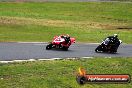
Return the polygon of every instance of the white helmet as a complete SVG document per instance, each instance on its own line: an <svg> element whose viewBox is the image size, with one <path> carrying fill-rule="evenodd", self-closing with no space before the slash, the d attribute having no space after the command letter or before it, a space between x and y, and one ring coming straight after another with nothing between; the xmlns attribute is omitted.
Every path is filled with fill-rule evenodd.
<svg viewBox="0 0 132 88"><path fill-rule="evenodd" d="M118 34L114 34L114 37L118 37Z"/></svg>

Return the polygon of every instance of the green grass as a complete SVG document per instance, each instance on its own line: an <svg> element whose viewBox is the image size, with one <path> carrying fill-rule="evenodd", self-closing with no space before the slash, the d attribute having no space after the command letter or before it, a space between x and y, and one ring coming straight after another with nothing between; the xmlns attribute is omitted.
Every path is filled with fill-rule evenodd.
<svg viewBox="0 0 132 88"><path fill-rule="evenodd" d="M47 2L45 1L52 2L63 2L63 1L68 2L72 2L83 1L81 0L71 0L73 1L69 0L45 0L47 1L41 0L36 0L38 1L34 0L24 0L23 1L30 2ZM0 0L6 2L8 2L15 1L17 0L13 0ZM132 0L111 0L112 1L132 1ZM17 1L20 1L22 1L23 0L18 0ZM104 1L108 1L106 0L101 0ZM87 1L88 1L89 0L87 0ZM110 1L110 0L109 0L109 1Z"/></svg>
<svg viewBox="0 0 132 88"><path fill-rule="evenodd" d="M128 74L132 75L132 58L94 58L92 59L87 59L69 60L64 60L48 61L44 61L28 62L16 63L2 64L1 62L0 67L0 84L1 84L0 88L63 88L106 88L130 88L132 87L132 83L124 84L87 84L82 86L78 85L75 79L78 72L78 68L81 66L86 69L87 73L90 74Z"/></svg>
<svg viewBox="0 0 132 88"><path fill-rule="evenodd" d="M2 42L6 42L27 41L36 41L47 42L51 40L52 40L53 36L61 34L69 34L73 37L75 37L78 42L99 42L104 38L109 35L113 35L115 33L119 34L120 39L124 41L122 42L128 43L132 43L132 25L132 3L125 3L95 2L75 3L55 3L49 2L39 3L35 3L31 2L29 3L19 2L21 3L15 2L1 2L0 5L0 41Z"/></svg>
<svg viewBox="0 0 132 88"><path fill-rule="evenodd" d="M44 41L49 42L55 35L66 34L70 34L71 36L76 38L77 42L100 42L104 38L109 35L116 33L118 33L121 40L126 43L132 43L132 4L130 3L110 3L102 2L68 3L51 3L47 2L41 3L26 3L22 2L18 3L14 2L1 2L0 5L0 42L4 42L27 41ZM68 60L48 61L26 62L20 63L0 64L0 88L63 88L96 88L110 88L114 87L119 88L123 87L124 88L132 88L132 83L126 84L87 84L83 86L78 85L75 79L77 72L78 68L81 66L85 68L89 74L119 74L119 73L132 75L132 58L95 58L91 59Z"/></svg>
<svg viewBox="0 0 132 88"><path fill-rule="evenodd" d="M110 0L113 1L128 1L132 2L132 0Z"/></svg>

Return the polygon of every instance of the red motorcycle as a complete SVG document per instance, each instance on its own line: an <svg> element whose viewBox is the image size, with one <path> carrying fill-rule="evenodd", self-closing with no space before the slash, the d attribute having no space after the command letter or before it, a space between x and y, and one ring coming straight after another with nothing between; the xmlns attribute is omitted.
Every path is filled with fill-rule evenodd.
<svg viewBox="0 0 132 88"><path fill-rule="evenodd" d="M56 36L54 37L52 42L51 42L46 46L46 50L49 50L53 48L57 48L62 49L67 51L69 47L72 43L75 43L75 38L70 38L70 36L69 35L65 36L66 35L59 35L61 36Z"/></svg>

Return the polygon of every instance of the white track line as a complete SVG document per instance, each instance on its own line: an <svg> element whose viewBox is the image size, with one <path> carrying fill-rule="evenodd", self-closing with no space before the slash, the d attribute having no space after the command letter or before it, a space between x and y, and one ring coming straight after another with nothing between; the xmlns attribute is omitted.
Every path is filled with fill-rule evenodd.
<svg viewBox="0 0 132 88"><path fill-rule="evenodd" d="M60 60L64 58L51 58L49 59L37 59L40 61L52 60Z"/></svg>
<svg viewBox="0 0 132 88"><path fill-rule="evenodd" d="M6 61L0 61L0 63L8 63L21 62L26 62L39 61L45 61L58 60L70 60L79 59L77 58L63 58L65 59L61 58L51 58L49 59L36 59L38 60L33 59L23 60L18 60ZM94 57L80 57L84 59L92 58Z"/></svg>
<svg viewBox="0 0 132 88"><path fill-rule="evenodd" d="M81 57L84 59L92 58L94 57Z"/></svg>
<svg viewBox="0 0 132 88"><path fill-rule="evenodd" d="M113 58L111 57L104 57L107 58Z"/></svg>
<svg viewBox="0 0 132 88"><path fill-rule="evenodd" d="M55 59L38 59L38 61L45 61L49 60L50 61Z"/></svg>
<svg viewBox="0 0 132 88"><path fill-rule="evenodd" d="M12 60L15 62L22 62L33 61L37 61L34 59L30 59L28 60Z"/></svg>
<svg viewBox="0 0 132 88"><path fill-rule="evenodd" d="M37 44L40 43L38 44L44 43L48 43L46 42L16 42L19 43L30 43Z"/></svg>
<svg viewBox="0 0 132 88"><path fill-rule="evenodd" d="M59 60L71 60L80 59L78 58L51 58L47 59L36 59L38 60L33 59L23 60L18 60L6 61L0 61L0 63L8 63L21 62L26 62L39 61L46 61ZM91 59L95 57L81 57L79 58L86 59ZM111 57L104 57L107 58L113 58Z"/></svg>
<svg viewBox="0 0 132 88"><path fill-rule="evenodd" d="M0 61L0 63L13 63L15 61Z"/></svg>

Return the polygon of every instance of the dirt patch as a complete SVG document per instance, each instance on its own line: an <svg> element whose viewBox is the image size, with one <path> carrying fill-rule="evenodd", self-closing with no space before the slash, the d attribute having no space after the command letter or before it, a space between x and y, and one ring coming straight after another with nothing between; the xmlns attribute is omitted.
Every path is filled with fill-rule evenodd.
<svg viewBox="0 0 132 88"><path fill-rule="evenodd" d="M39 25L46 26L61 27L73 27L85 29L91 28L106 29L110 29L108 30L113 29L131 29L132 27L128 28L129 27L119 27L119 23L118 25L110 24L101 23L97 22L81 21L73 21L63 20L59 20L43 19L36 19L32 18L16 17L8 17L2 16L4 17L0 17L0 24L6 24L13 25L11 24L16 25L31 25L29 24L34 25Z"/></svg>
<svg viewBox="0 0 132 88"><path fill-rule="evenodd" d="M105 17L103 15L101 18L109 20L113 20L119 22L129 22L129 20L125 19L121 19L109 17Z"/></svg>
<svg viewBox="0 0 132 88"><path fill-rule="evenodd" d="M38 25L51 26L56 26L60 27L68 25L67 24L67 22L59 20L53 20L45 19L41 19L27 18L13 17L0 17L0 24L11 24L22 25L33 24Z"/></svg>
<svg viewBox="0 0 132 88"><path fill-rule="evenodd" d="M132 30L132 27L125 26L123 27L117 27L117 29L121 29L124 30L122 29Z"/></svg>

